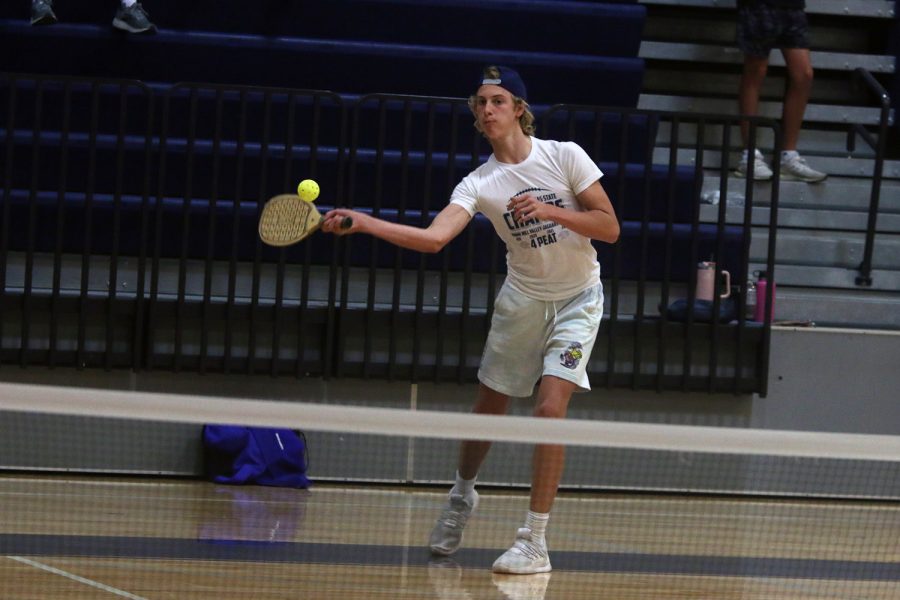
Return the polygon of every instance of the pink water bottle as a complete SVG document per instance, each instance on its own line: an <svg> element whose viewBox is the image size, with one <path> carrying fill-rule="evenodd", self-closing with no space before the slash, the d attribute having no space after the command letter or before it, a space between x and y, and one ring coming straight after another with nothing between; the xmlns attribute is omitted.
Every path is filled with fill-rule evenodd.
<svg viewBox="0 0 900 600"><path fill-rule="evenodd" d="M753 320L759 322L764 322L766 299L768 284L766 271L758 271L758 279L756 283L756 301ZM774 319L775 288L775 283L771 281L772 293L772 301L769 312L769 317L770 321Z"/></svg>

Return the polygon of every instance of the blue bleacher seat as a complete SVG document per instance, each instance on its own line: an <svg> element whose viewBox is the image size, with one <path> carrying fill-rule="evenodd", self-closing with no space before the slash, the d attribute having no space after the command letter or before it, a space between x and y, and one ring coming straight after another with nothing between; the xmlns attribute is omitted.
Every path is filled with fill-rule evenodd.
<svg viewBox="0 0 900 600"><path fill-rule="evenodd" d="M646 14L645 6L636 3L594 2L547 0L334 0L315 2L258 1L249 3L244 0L150 0L144 4L162 32L199 32L277 37L473 48L484 48L608 56L637 56ZM114 10L112 2L59 2L54 8L62 24L98 26L107 30ZM26 2L7 2L0 6L0 19L25 21L28 15Z"/></svg>
<svg viewBox="0 0 900 600"><path fill-rule="evenodd" d="M59 6L60 25L35 29L7 3L0 11L2 69L110 77L137 77L150 82L168 120L163 140L152 139L153 168L165 167L148 189L143 177L145 132L130 122L120 140L111 110L100 111L99 135L91 142L85 130L92 108L83 95L72 106L70 121L82 124L67 135L65 190L60 190L61 110L42 117L40 160L34 168L13 169L11 201L21 219L33 180L38 182L38 213L44 223L55 223L62 205L67 233L62 248L75 253L84 250L83 231L88 219L96 232L111 227L113 217L122 219L124 230L118 251L135 254L154 234L155 219L144 239L137 219L142 209L157 215L165 253L179 255L183 239L188 256L201 259L207 253L210 214L214 216L215 258L252 258L258 250L254 225L262 196L312 173L323 183L322 206L343 202L415 223L427 222L446 202L455 183L487 156L471 127L457 140L452 166L447 156L446 113L439 115L436 147L424 148L420 139L405 151L398 127L382 127L385 137L378 132L379 104L360 103L358 135L345 149L354 166L343 176L338 166L340 100L325 101L317 114L318 147L310 147L308 129L287 140L285 97L275 97L269 144L263 149L258 136L239 142L234 92L228 97L221 129L213 131L214 91L202 90L197 121L191 121L190 89L172 89L168 82L183 80L340 91L354 107L358 96L374 92L463 97L473 88L474 74L486 63L511 64L524 75L539 122L551 103L634 107L642 84L643 61L637 57L646 9L637 3L597 3L539 0L336 0L326 3L262 3L252 6L237 1L185 3L161 0L148 9L163 31L155 37L124 36L109 30L105 5ZM656 245L665 237L660 222L673 217L675 244L686 244L697 195L692 169L677 168L672 199L665 166L644 165L656 135L656 121L642 114L623 117L611 111L592 125L577 114L574 122L548 119L545 138L573 139L597 157L605 174L603 184L616 203L623 226L624 279L638 277L641 266L635 250L643 232ZM14 132L15 148L29 147L33 140L31 107L35 90L25 90ZM25 230L13 233L11 247L50 250L50 227L30 240ZM247 131L260 130L262 98L254 97L246 117ZM111 241L100 236L88 241L91 251L112 252ZM355 239L348 244L353 262L362 264L365 254ZM386 267L394 250L381 243L377 263ZM462 269L457 241L448 249L453 269ZM417 107L412 116L417 130L424 129L425 107ZM132 107L146 103L146 90L130 91ZM700 230L704 252L716 233L704 225ZM14 164L25 167L32 154L15 152ZM658 265L647 264L644 272L651 278L663 276ZM605 269L611 268L608 247L598 244ZM330 236L316 236L309 244L319 246L334 243ZM481 235L488 222L478 216L472 225ZM336 196L342 177L349 177L343 199ZM474 264L475 270L501 269L503 264ZM265 261L280 256L276 250L261 249ZM394 120L403 102L385 108ZM47 104L61 100L58 91L43 97ZM683 279L689 271L676 267L673 276ZM239 240L231 240L234 221L238 223ZM308 116L309 102L302 107L298 121ZM457 118L472 120L464 107ZM222 139L214 149L214 132ZM323 246L314 255L328 256ZM431 268L443 262L429 258ZM265 151L266 169L259 168Z"/></svg>
<svg viewBox="0 0 900 600"><path fill-rule="evenodd" d="M87 25L58 25L36 30L26 23L0 22L0 53L5 57L0 68L15 72L58 73L95 77L137 78L152 82L194 81L329 90L361 94L379 92L437 96L462 97L473 91L475 78L486 63L510 64L520 70L529 87L529 99L534 102L563 102L635 107L643 80L644 60L634 57L611 57L398 44L350 42L304 38L265 38L257 36L163 32L151 38L125 38Z"/></svg>

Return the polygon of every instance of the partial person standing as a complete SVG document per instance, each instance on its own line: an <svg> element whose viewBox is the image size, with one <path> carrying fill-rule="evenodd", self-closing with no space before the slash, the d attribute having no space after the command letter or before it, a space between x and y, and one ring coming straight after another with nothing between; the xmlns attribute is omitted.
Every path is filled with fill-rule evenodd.
<svg viewBox="0 0 900 600"><path fill-rule="evenodd" d="M797 151L799 136L814 77L810 56L809 26L805 10L805 0L738 0L737 45L744 55L743 69L739 89L739 109L742 115L754 116L758 114L761 91L768 69L771 50L778 47L784 57L787 73L787 83L783 100L782 123L783 135L783 150L780 157L782 179L813 183L823 181L827 175L810 167ZM757 148L751 164L749 153L749 123L742 122L741 131L744 148L736 173L740 177L752 176L756 180L770 180L774 174Z"/></svg>
<svg viewBox="0 0 900 600"><path fill-rule="evenodd" d="M156 32L157 28L150 20L148 15L138 0L121 0L111 25L116 29L130 33L144 33L151 34ZM59 22L53 10L53 0L31 0L31 25L49 25Z"/></svg>
<svg viewBox="0 0 900 600"><path fill-rule="evenodd" d="M432 253L439 251L462 231L478 211L488 218L507 247L507 277L494 302L494 312L478 374L479 386L473 412L484 414L506 414L511 397L532 397L537 383L535 417L564 418L573 392L590 390L586 369L601 321L603 302L600 268L591 239L614 244L621 231L611 202L600 182L602 172L577 143L542 140L534 137L533 115L527 103L526 87L518 73L507 67L487 67L479 77L469 103L477 128L491 144L492 156L457 184L448 204L426 228L396 224L344 208L327 212L322 229L336 234L367 233L404 248ZM529 510L511 548L493 563L494 572L527 574L551 571L545 532L563 470L564 446L536 444L533 454ZM467 520L479 502L475 486L477 474L491 446L490 442L468 441L461 443L456 480L428 541L433 554L448 556L458 549ZM344 216L353 216L353 226L348 230L339 229Z"/></svg>

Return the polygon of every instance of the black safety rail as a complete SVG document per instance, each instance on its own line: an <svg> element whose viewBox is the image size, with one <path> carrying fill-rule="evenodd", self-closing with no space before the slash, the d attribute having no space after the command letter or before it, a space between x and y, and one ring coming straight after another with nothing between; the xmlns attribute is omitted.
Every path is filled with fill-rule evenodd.
<svg viewBox="0 0 900 600"><path fill-rule="evenodd" d="M856 285L870 287L872 283L872 262L879 209L880 195L890 122L891 100L888 93L869 71L860 67L854 70L853 77L854 84L879 100L880 112L877 134L874 135L862 125L858 124L851 125L848 132L847 145L848 152L854 152L857 135L868 144L875 154L863 259L858 267L859 273L856 279Z"/></svg>
<svg viewBox="0 0 900 600"><path fill-rule="evenodd" d="M143 291L122 280L120 269L127 262L142 271L144 255L128 251L120 224L127 209L146 213L149 197L155 103L150 89L140 82L31 76L5 76L3 82L1 163L3 167L2 225L0 229L0 290L3 296L0 338L18 340L3 347L3 362L57 366L99 366L107 368L137 364L138 356L119 343L122 336L132 340L144 329L132 308ZM123 316L122 305L130 305Z"/></svg>
<svg viewBox="0 0 900 600"><path fill-rule="evenodd" d="M0 162L3 166L0 261L2 363L97 368L473 382L496 295L505 273L505 253L489 222L480 216L442 252L430 255L403 250L369 237L317 235L283 250L264 246L256 235L259 213L265 200L310 176L321 184L319 207L348 206L401 223L426 226L447 201L456 183L490 154L463 99L378 95L351 98L320 91L198 84L152 87L139 83L6 74L0 78ZM578 142L600 166L622 225L622 239L615 245L596 243L609 307L588 371L598 387L766 394L770 322L756 323L746 318L753 187L749 182L740 216L726 203L727 171L722 170L721 199L715 221L700 218L704 147L697 145L695 163L688 167L675 162L681 128L723 126L723 149L737 117L571 106L535 107L543 137ZM733 277L734 318L704 322L694 316L697 262L712 259ZM653 162L656 131L661 122L671 127L671 151L666 165ZM778 194L773 199L766 258L773 273ZM665 308L678 297L688 300L687 317L676 321ZM776 129L772 121L753 118L752 126ZM714 299L713 313L725 310L726 300Z"/></svg>
<svg viewBox="0 0 900 600"><path fill-rule="evenodd" d="M326 92L197 84L178 84L165 91L158 147L158 177L154 211L152 265L148 296L146 337L142 367L278 374L289 368L299 375L309 372L331 373L331 352L328 346L333 335L308 332L311 323L324 323L329 331L334 327L334 295L337 274L334 268L327 269L329 295L313 307L308 294L312 265L334 264L334 251L319 252L314 261L309 244L290 249L265 248L258 238L256 226L265 199L295 188L297 174L317 179L324 190L322 204L343 197L345 104L337 95ZM284 287L295 279L287 274L289 265L299 265L302 294L287 294ZM310 346L319 354L310 364L306 355Z"/></svg>

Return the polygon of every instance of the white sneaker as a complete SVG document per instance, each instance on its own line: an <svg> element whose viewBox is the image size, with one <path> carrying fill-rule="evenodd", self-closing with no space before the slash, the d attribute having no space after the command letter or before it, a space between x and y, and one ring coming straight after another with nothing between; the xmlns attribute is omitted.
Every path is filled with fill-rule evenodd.
<svg viewBox="0 0 900 600"><path fill-rule="evenodd" d="M827 174L818 171L808 166L804 158L799 155L795 155L791 158L781 161L781 178L785 180L800 181L811 183L821 182L827 178Z"/></svg>
<svg viewBox="0 0 900 600"><path fill-rule="evenodd" d="M449 495L447 504L438 519L430 535L429 543L431 552L438 555L447 556L456 552L461 542L463 530L471 514L478 505L478 493L473 490L470 495L465 496L454 494Z"/></svg>
<svg viewBox="0 0 900 600"><path fill-rule="evenodd" d="M492 581L497 588L506 600L544 600L546 593L551 573L548 572L544 573L539 573L528 577L524 577L516 575L498 574L496 573L492 574Z"/></svg>
<svg viewBox="0 0 900 600"><path fill-rule="evenodd" d="M759 181L766 181L771 179L773 175L771 168L767 165L761 152L757 149L755 151L753 169L753 179ZM743 156L734 173L737 177L746 178L748 173L748 159Z"/></svg>
<svg viewBox="0 0 900 600"><path fill-rule="evenodd" d="M518 528L515 544L494 562L492 569L494 573L527 574L543 573L551 571L551 566L545 541L534 540L530 528Z"/></svg>

